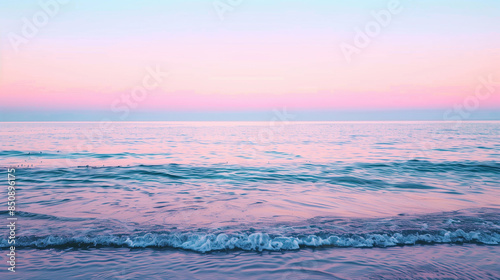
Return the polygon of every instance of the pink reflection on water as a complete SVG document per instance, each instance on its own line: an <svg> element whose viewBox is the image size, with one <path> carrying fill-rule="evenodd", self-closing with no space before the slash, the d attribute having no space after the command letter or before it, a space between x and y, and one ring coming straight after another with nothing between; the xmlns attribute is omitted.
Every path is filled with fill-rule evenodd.
<svg viewBox="0 0 500 280"><path fill-rule="evenodd" d="M460 129L453 128L454 124L443 122L325 122L281 124L273 128L266 122L134 122L116 124L109 130L98 134L94 131L99 123L7 123L0 128L3 151L16 151L1 158L0 166L28 166L32 169L89 166L87 175L79 168L78 178L63 185L72 187L54 192L50 180L59 179L48 174L45 188L29 193L19 193L27 211L69 217L107 217L125 221L178 224L188 227L198 225L216 226L245 223L249 221L288 221L309 219L318 216L369 217L393 216L403 213L425 213L479 207L499 207L497 199L499 194L498 182L486 181L466 175L448 180L425 173L409 178L407 173L418 172L411 169L389 169L375 176L358 164L405 162L413 158L423 158L431 163L462 161L494 161L499 150L494 141L500 122L468 122ZM182 168L206 167L230 170L224 179L193 180L189 177L177 180L143 180L140 173L149 171L147 166L161 166L176 163ZM291 183L286 180L296 180L293 175L277 182L260 178L274 174L278 168L278 174L294 174L308 179ZM246 168L252 168L265 173L252 175L243 182L230 181L241 172L248 172ZM106 169L117 166L135 168L146 165L136 174L117 179L125 169ZM106 178L82 183L95 174L109 174ZM156 177L172 171L161 169ZM344 168L352 168L342 174L337 174Z"/></svg>

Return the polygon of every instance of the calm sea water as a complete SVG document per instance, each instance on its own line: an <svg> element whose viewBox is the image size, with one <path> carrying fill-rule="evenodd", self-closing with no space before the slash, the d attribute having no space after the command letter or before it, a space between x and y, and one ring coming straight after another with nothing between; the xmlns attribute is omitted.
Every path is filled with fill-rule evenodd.
<svg viewBox="0 0 500 280"><path fill-rule="evenodd" d="M476 279L500 279L500 246L500 122L466 122L461 124L441 122L318 122L296 123L238 122L181 122L115 123L108 126L90 123L0 123L0 165L7 186L7 167L16 167L18 228L16 246L18 250L16 279L145 279L413 279L417 278ZM0 246L6 253L8 231L1 233ZM0 278L10 277L5 260L0 268ZM6 208L0 215L5 222L8 216Z"/></svg>

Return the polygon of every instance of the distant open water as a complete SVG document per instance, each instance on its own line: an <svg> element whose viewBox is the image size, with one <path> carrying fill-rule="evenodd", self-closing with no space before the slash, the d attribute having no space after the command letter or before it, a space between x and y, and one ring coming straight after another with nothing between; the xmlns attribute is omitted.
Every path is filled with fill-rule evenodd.
<svg viewBox="0 0 500 280"><path fill-rule="evenodd" d="M199 123L177 122L172 123L117 123L107 131L100 131L98 123L0 123L0 167L16 167L19 229L16 246L25 252L23 275L28 278L37 276L39 255L47 254L57 258L94 250L116 261L114 254L119 252L122 265L116 265L116 273L102 278L132 278L156 275L157 279L174 278L212 278L212 272L202 264L195 269L167 274L170 266L154 267L155 261L150 261L151 271L127 271L127 255L121 250L142 248L149 258L155 258L150 249L163 250L165 260L176 254L189 254L191 259L212 258L207 255L175 252L179 250L244 257L259 262L266 258L257 254L243 255L239 252L281 252L286 255L266 260L277 268L250 273L243 260L231 267L224 267L224 257L210 265L220 268L220 277L231 276L237 267L251 278L266 279L266 275L301 275L298 279L349 278L362 269L355 264L361 257L354 253L347 273L317 264L335 259L341 249L403 247L441 244L439 249L422 249L422 253L441 257L443 267L413 271L415 277L452 277L460 275L460 271L452 268L456 262L446 245L464 246L481 253L469 255L472 262L484 257L482 268L467 268L471 278L497 278L499 265L488 263L489 258L498 260L500 237L500 122L467 122L457 127L455 123L435 122L329 122L280 124L271 126L267 123ZM47 279L54 275L72 277L80 270L90 274L100 268L75 268L79 264L69 259L59 264L59 271L46 271ZM281 267L290 254L315 266L301 265L299 270L292 264L287 268ZM397 259L381 265L389 271L398 265ZM5 232L0 240L0 248L9 248ZM9 214L1 210L0 215L5 220ZM327 250L314 255L310 250ZM113 265L104 261L95 266ZM395 252L405 258L404 250ZM381 254L377 250L368 254Z"/></svg>

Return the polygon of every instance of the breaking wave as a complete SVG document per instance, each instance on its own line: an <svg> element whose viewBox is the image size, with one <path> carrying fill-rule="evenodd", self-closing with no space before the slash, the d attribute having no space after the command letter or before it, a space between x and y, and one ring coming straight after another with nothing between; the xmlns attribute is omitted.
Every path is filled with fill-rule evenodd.
<svg viewBox="0 0 500 280"><path fill-rule="evenodd" d="M78 248L113 247L140 248L173 248L203 252L231 250L258 251L278 251L297 250L304 247L348 247L363 248L434 244L461 244L468 243L490 245L498 245L500 241L500 233L491 231L465 231L461 229L455 231L423 232L363 234L359 235L354 234L342 235L328 235L322 236L314 235L291 237L293 236L275 236L265 233L239 234L227 234L223 233L217 234L175 233L148 233L131 236L126 235L88 236L65 237L59 236L29 237L19 237L15 245L17 247L24 247L45 249L50 248ZM5 248L10 246L5 239L0 239L0 247Z"/></svg>

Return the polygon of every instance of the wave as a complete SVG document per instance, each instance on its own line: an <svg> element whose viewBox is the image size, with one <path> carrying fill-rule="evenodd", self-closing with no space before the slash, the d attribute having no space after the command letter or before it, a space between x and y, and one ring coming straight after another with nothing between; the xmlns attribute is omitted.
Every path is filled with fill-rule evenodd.
<svg viewBox="0 0 500 280"><path fill-rule="evenodd" d="M435 244L463 244L467 243L487 245L500 245L500 211L496 208L473 208L456 211L414 215L401 214L397 216L374 218L346 218L329 216L291 222L247 223L228 225L220 227L193 225L189 227L178 224L144 224L105 218L69 218L21 211L17 213L24 221L22 225L22 234L17 237L15 247L44 249L49 248L91 248L114 247L137 248L168 248L188 250L204 253L214 251L236 250L253 251L279 251L298 250L305 247L325 247L329 248L342 247L367 248ZM9 248L8 239L0 238L0 248ZM0 211L0 217L7 216L7 211Z"/></svg>
<svg viewBox="0 0 500 280"><path fill-rule="evenodd" d="M130 166L85 166L52 168L49 173L47 169L31 168L23 169L25 179L27 183L43 183L49 174L51 182L60 184L85 183L89 185L100 182L104 179L127 180L142 180L179 183L197 180L226 180L233 185L257 183L276 184L284 183L289 184L324 184L330 186L360 187L371 189L416 190L433 190L450 189L437 181L443 174L452 180L462 180L463 176L483 174L497 178L500 173L500 162L449 162L435 163L417 160L411 160L403 162L377 163L363 163L345 164L341 163L321 164L314 164L308 163L290 167L286 165L278 166L249 166L225 164L196 165L184 164L136 165ZM422 178L431 179L423 182Z"/></svg>
<svg viewBox="0 0 500 280"><path fill-rule="evenodd" d="M396 233L334 235L324 236L313 235L292 237L282 236L276 236L266 233L240 234L228 234L224 233L216 234L174 233L148 233L132 236L128 235L84 236L67 237L59 236L29 237L19 237L16 241L15 247L44 249L51 248L90 248L113 247L140 248L171 248L189 250L204 253L214 251L236 250L253 251L281 251L296 250L306 247L316 248L321 247L345 247L364 248L435 244L463 244L468 243L490 245L500 245L500 233L484 231L465 231L460 229L455 231ZM11 246L6 239L0 239L0 248L6 248Z"/></svg>
<svg viewBox="0 0 500 280"><path fill-rule="evenodd" d="M42 152L32 151L2 150L0 156L7 158L20 158L27 159L31 158L50 159L60 159L65 160L61 165L54 164L53 168L122 168L125 166L101 165L95 165L94 161L86 162L86 159L98 159L102 160L111 159L149 159L154 158L168 161L169 163L153 165L149 164L138 164L129 166L129 168L146 168L150 169L163 168L173 169L193 173L190 171L230 171L244 169L250 171L261 168L262 166L256 167L235 165L230 163L209 163L199 166L187 164L176 164L174 158L175 154L167 153L135 153L131 152L109 153L78 152L56 151L46 151ZM500 162L496 161L475 161L471 160L457 161L432 161L420 159L409 159L411 160L399 161L361 162L351 164L348 162L334 162L330 163L320 162L315 163L311 162L298 162L296 167L302 167L301 169L310 171L328 169L332 169L340 171L351 171L354 169L386 171L404 171L409 170L427 173L456 172L472 172L495 173L500 172ZM281 171L286 169L285 166L282 168L276 167L271 171ZM286 154L286 153L271 151L267 151L264 153L273 153Z"/></svg>

